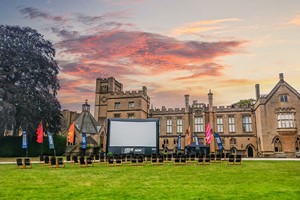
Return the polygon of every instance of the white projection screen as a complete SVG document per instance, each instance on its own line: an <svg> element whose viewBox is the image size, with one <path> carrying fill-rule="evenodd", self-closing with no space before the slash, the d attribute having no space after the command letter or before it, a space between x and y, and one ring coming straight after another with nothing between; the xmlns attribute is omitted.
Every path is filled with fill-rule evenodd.
<svg viewBox="0 0 300 200"><path fill-rule="evenodd" d="M108 139L107 144L108 150L115 154L138 153L146 154L149 153L155 153L158 148L158 119L108 119Z"/></svg>

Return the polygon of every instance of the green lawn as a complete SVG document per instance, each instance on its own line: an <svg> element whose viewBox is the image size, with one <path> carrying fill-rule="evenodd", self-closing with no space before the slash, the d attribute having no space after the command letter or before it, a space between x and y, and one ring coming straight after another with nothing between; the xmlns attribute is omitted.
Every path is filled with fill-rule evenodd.
<svg viewBox="0 0 300 200"><path fill-rule="evenodd" d="M153 166L149 164L142 166L128 166L110 167L96 163L94 167L80 167L70 163L66 164L66 168L53 168L40 164L33 164L32 169L17 169L16 165L0 165L0 199L79 199L137 199L141 200L148 199L245 199L257 200L266 199L300 199L300 161L243 161L241 165L229 166L226 162L220 163L214 163L205 166L199 165L175 166L171 164L166 164L162 166Z"/></svg>

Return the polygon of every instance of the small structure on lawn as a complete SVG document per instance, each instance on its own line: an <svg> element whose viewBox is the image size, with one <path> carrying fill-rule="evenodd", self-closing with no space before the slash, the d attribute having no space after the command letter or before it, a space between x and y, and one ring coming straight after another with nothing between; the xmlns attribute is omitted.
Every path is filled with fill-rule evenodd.
<svg viewBox="0 0 300 200"><path fill-rule="evenodd" d="M78 117L70 126L66 134L68 138L67 145L66 153L67 155L74 154L82 154L82 133L86 133L86 151L84 152L90 153L94 153L92 152L96 150L95 149L99 148L100 142L100 131L101 127L92 115L91 116L90 110L90 106L87 102L87 99L86 101L82 106L82 111L80 115Z"/></svg>

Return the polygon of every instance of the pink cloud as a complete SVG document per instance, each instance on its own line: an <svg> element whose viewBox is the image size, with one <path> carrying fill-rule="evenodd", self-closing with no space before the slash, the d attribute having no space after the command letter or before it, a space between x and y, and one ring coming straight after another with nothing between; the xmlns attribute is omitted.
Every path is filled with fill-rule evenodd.
<svg viewBox="0 0 300 200"><path fill-rule="evenodd" d="M245 41L229 41L209 42L187 41L180 41L173 38L153 33L136 31L112 30L87 36L71 37L65 39L56 44L56 48L60 49L60 54L68 55L72 56L76 55L76 62L63 62L60 64L63 74L80 77L81 81L77 83L69 84L62 83L62 88L67 87L62 91L66 94L75 88L77 90L73 95L83 92L80 87L99 77L105 77L114 76L120 81L129 79L125 77L137 77L140 75L158 75L164 73L171 73L177 71L183 71L188 72L192 75L186 76L179 76L172 79L183 81L195 79L204 76L221 76L224 66L215 62L218 57L239 53L239 48ZM177 100L173 102L169 100L169 105L178 105ZM163 101L164 99L163 93L160 93L160 98L154 98ZM174 94L176 97L182 96L182 92L178 95ZM134 70L138 66L139 70ZM172 94L168 91L166 94ZM154 99L153 103L157 102Z"/></svg>
<svg viewBox="0 0 300 200"><path fill-rule="evenodd" d="M188 34L198 34L201 32L209 31L213 30L220 29L224 28L224 23L231 22L241 21L240 19L236 18L224 18L226 19L209 20L205 20L189 23L185 24L170 31L171 33L171 35L176 36Z"/></svg>
<svg viewBox="0 0 300 200"><path fill-rule="evenodd" d="M153 74L167 72L177 70L189 70L193 71L195 67L189 64L192 63L203 63L195 66L207 70L211 66L210 71L212 75L218 75L220 67L216 68L217 64L210 65L205 63L212 63L217 57L229 55L239 52L237 49L244 41L229 41L211 42L181 41L168 37L157 34L151 33L132 31L113 30L105 32L106 33L64 40L55 45L61 49L63 49L63 53L80 55L79 61L92 62L97 63L98 61L107 62L126 68L131 67L127 64L133 65L138 65L148 70ZM129 62L123 66L121 61L124 57Z"/></svg>
<svg viewBox="0 0 300 200"><path fill-rule="evenodd" d="M132 79L141 81L141 76L158 76L166 74L177 73L173 78L169 77L170 81L192 81L203 76L221 76L224 66L216 61L220 57L240 53L240 46L246 42L237 40L208 42L202 41L183 41L167 36L155 33L136 31L135 24L118 22L111 19L125 18L131 14L128 10L103 14L95 16L91 16L79 13L72 13L67 16L58 16L29 7L19 9L19 12L26 17L32 19L44 19L49 21L52 25L47 26L47 30L59 37L61 39L55 45L59 59L59 65L61 69L60 79L61 89L59 93L59 97L63 107L72 108L75 104L80 105L87 97L93 104L95 82L98 77L106 77L113 76L122 81L126 81ZM202 22L201 26L214 26L227 21L238 21L235 19L225 19L221 20ZM166 93L161 93L159 99L164 99L164 95L169 95L170 91ZM181 92L179 94L174 93L175 96L183 96ZM155 95L155 86L153 89L153 95Z"/></svg>

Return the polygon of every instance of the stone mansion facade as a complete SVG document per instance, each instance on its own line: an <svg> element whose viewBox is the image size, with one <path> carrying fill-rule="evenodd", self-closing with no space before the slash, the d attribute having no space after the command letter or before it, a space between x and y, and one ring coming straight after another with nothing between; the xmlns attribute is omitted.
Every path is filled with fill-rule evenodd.
<svg viewBox="0 0 300 200"><path fill-rule="evenodd" d="M194 101L190 103L189 95L184 95L185 108L167 108L163 106L161 109L156 109L150 108L150 99L147 93L147 89L144 85L140 91L123 92L123 84L112 77L106 78L98 78L96 82L96 87L95 110L94 117L102 127L100 133L100 144L104 152L106 145L106 122L108 118L160 118L159 136L159 146L160 150L165 150L172 151L177 147L178 135L182 135L181 144L182 148L188 145L188 133L196 133L202 144L205 144L205 126L209 122L213 131L220 134L223 145L224 153L231 153L240 154L246 157L293 157L300 152L300 94L284 80L283 74L279 74L279 81L268 95L260 95L260 88L259 84L255 84L256 96L255 103L246 105L234 104L227 106L221 106L217 107L213 105L213 94L210 90L207 97L209 102L205 103ZM214 137L210 146L211 153L217 151L217 146Z"/></svg>

